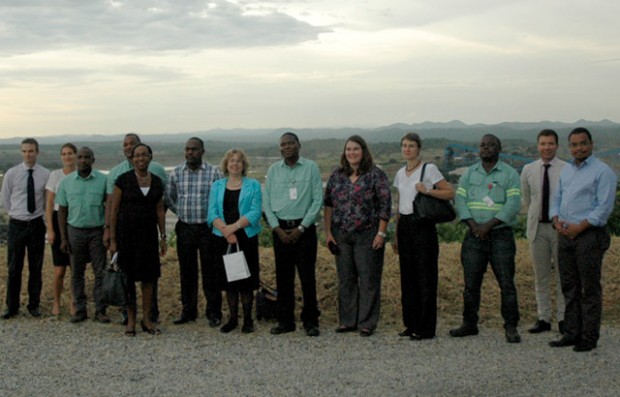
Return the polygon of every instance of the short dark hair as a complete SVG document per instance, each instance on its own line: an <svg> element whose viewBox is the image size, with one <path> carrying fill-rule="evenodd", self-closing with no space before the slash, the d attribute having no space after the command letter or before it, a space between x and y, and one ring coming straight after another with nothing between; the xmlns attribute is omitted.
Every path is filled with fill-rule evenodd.
<svg viewBox="0 0 620 397"><path fill-rule="evenodd" d="M33 138L26 138L22 140L21 145L26 144L31 144L35 145L37 153L39 150L39 145L37 140Z"/></svg>
<svg viewBox="0 0 620 397"><path fill-rule="evenodd" d="M357 135L353 135L348 138L345 143L341 157L341 170L348 176L353 175L354 171L350 165L346 158L346 147L347 143L352 142L356 143L361 146L362 150L362 159L359 166L357 171L357 175L362 175L370 171L374 165L372 156L369 150L368 146L366 142L361 136Z"/></svg>
<svg viewBox="0 0 620 397"><path fill-rule="evenodd" d="M401 139L400 143L402 146L403 141L406 140L414 142L416 142L418 149L422 149L422 142L420 137L417 133L413 132L407 132Z"/></svg>
<svg viewBox="0 0 620 397"><path fill-rule="evenodd" d="M141 140L137 133L127 133L124 138L127 139L125 138L131 137L135 138L135 140L139 143L141 143Z"/></svg>
<svg viewBox="0 0 620 397"><path fill-rule="evenodd" d="M289 131L284 133L283 133L280 138L284 137L285 136L289 136L295 139L295 140L299 145L300 143L299 137L294 133Z"/></svg>
<svg viewBox="0 0 620 397"><path fill-rule="evenodd" d="M592 137L590 131L584 127L578 127L574 129L569 133L568 138L570 141L571 136L579 134L586 134L590 142L592 142Z"/></svg>
<svg viewBox="0 0 620 397"><path fill-rule="evenodd" d="M153 153L151 147L148 145L143 143L139 143L133 147L132 150L131 155L133 158L136 149L139 147L143 147L147 148L148 152L152 159L152 157Z"/></svg>
<svg viewBox="0 0 620 397"><path fill-rule="evenodd" d="M544 129L540 131L537 136L537 143L539 139L539 138L544 136L545 137L553 136L555 139L555 143L558 144L558 135L554 130L550 129Z"/></svg>
<svg viewBox="0 0 620 397"><path fill-rule="evenodd" d="M75 153L77 153L77 147L72 143L66 143L61 146L60 153L62 153L62 150L65 148L69 148Z"/></svg>
<svg viewBox="0 0 620 397"><path fill-rule="evenodd" d="M201 149L204 149L204 143L202 139L197 137L192 137L188 139L188 141L192 140L196 140L195 141L199 142Z"/></svg>

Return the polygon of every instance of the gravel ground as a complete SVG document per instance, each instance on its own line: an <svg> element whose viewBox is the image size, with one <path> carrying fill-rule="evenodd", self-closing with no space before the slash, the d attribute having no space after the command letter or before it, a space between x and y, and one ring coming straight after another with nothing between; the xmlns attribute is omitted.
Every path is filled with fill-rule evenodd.
<svg viewBox="0 0 620 397"><path fill-rule="evenodd" d="M570 348L552 349L546 343L557 337L557 332L538 335L522 334L523 342L515 346L505 343L501 329L482 327L480 336L457 339L446 336L448 329L440 326L438 339L415 342L396 336L398 330L381 328L371 338L362 338L355 333L337 334L333 332L334 326L324 326L320 338L308 338L300 331L279 336L269 335L270 323L257 323L256 332L250 335L241 334L239 328L226 336L207 326L205 321L176 326L167 322L161 325L163 335L154 337L141 332L134 338L125 337L120 324L102 325L89 320L77 325L49 319L37 320L24 315L0 323L0 396L296 396L328 396L332 395L377 396L449 395L454 396L486 395L491 396L616 396L620 394L620 329L603 328L599 348L587 353L575 353Z"/></svg>

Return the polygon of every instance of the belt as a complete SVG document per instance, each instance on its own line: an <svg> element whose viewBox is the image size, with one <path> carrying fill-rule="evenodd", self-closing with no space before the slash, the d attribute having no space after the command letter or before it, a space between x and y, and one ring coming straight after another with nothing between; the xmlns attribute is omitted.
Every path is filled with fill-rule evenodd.
<svg viewBox="0 0 620 397"><path fill-rule="evenodd" d="M303 219L304 218L300 219L292 220L288 220L278 219L278 220L280 227L285 228L292 228L296 227L300 225Z"/></svg>
<svg viewBox="0 0 620 397"><path fill-rule="evenodd" d="M19 219L10 218L9 222L17 225L24 226L28 226L35 223L41 222L43 219L43 217L41 216L39 217L38 217L28 221L18 220Z"/></svg>

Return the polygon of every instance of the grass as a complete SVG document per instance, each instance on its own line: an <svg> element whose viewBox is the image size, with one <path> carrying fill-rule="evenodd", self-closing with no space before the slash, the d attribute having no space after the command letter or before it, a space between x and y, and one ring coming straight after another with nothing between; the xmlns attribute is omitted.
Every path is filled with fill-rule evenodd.
<svg viewBox="0 0 620 397"><path fill-rule="evenodd" d="M460 243L445 243L440 246L440 268L438 297L439 321L450 326L459 324L461 320L463 279L460 261ZM620 237L613 237L611 247L605 257L602 274L603 290L603 326L620 327L620 287L618 283L620 272ZM324 246L320 245L317 263L317 284L322 324L333 325L337 324L337 279L334 258ZM388 328L401 328L400 288L398 258L389 247L386 252L382 286L382 318L378 326ZM521 328L527 328L536 321L536 306L534 292L533 273L527 240L517 240L517 257L516 280L521 316ZM161 319L163 323L170 323L181 312L178 264L175 250L171 249L164 260L160 282L160 303ZM480 314L480 322L493 326L501 325L499 288L489 267L483 286ZM51 314L53 269L50 251L47 247L43 273L44 279L41 308L45 316ZM261 248L261 279L269 285L275 286L275 274L272 248ZM0 298L6 295L6 247L1 247L0 252ZM24 271L21 300L23 313L27 302L27 264ZM62 305L63 315L68 318L69 294L64 293ZM89 266L87 270L87 291L91 297L93 277ZM201 295L199 305L204 310L204 299ZM69 277L64 284L69 285ZM301 295L297 284L298 291L297 296Z"/></svg>

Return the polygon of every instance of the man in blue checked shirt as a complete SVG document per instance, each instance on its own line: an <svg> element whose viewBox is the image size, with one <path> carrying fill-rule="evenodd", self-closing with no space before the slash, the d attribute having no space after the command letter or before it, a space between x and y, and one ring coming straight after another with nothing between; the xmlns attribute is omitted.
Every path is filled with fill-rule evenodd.
<svg viewBox="0 0 620 397"><path fill-rule="evenodd" d="M550 342L550 347L561 347L574 346L573 351L586 352L596 348L600 333L602 302L601 269L603 257L610 244L610 235L606 225L614 207L617 185L617 177L612 169L592 155L593 145L591 134L586 128L578 127L569 134L569 147L573 160L562 169L559 184L551 204L549 214L553 221L553 226L558 233L558 261L562 290L566 304L564 328L564 336L559 340Z"/></svg>
<svg viewBox="0 0 620 397"><path fill-rule="evenodd" d="M501 311L504 321L505 335L508 343L519 343L521 339L517 329L519 314L516 288L514 283L516 247L512 228L520 208L520 179L516 170L498 159L502 149L500 139L488 133L482 137L479 147L480 162L473 165L461 176L456 195L456 205L460 220L469 226L469 230L462 244L461 259L464 272L465 286L463 294L464 301L463 322L461 326L450 331L452 337L461 337L479 334L477 326L481 287L484 274L489 262L498 282L501 292Z"/></svg>
<svg viewBox="0 0 620 397"><path fill-rule="evenodd" d="M185 162L178 166L170 173L166 188L167 203L170 210L176 214L179 219L175 227L175 231L177 239L177 251L180 269L182 312L179 318L175 320L174 324L183 324L197 319L198 280L198 256L200 259L203 291L207 301L206 316L210 326L215 327L220 325L222 316L221 308L222 304L222 295L217 286L215 264L210 258L209 252L211 231L207 223L208 199L212 183L221 178L222 174L219 169L202 160L205 151L203 141L199 138L193 137L188 140L185 146Z"/></svg>

